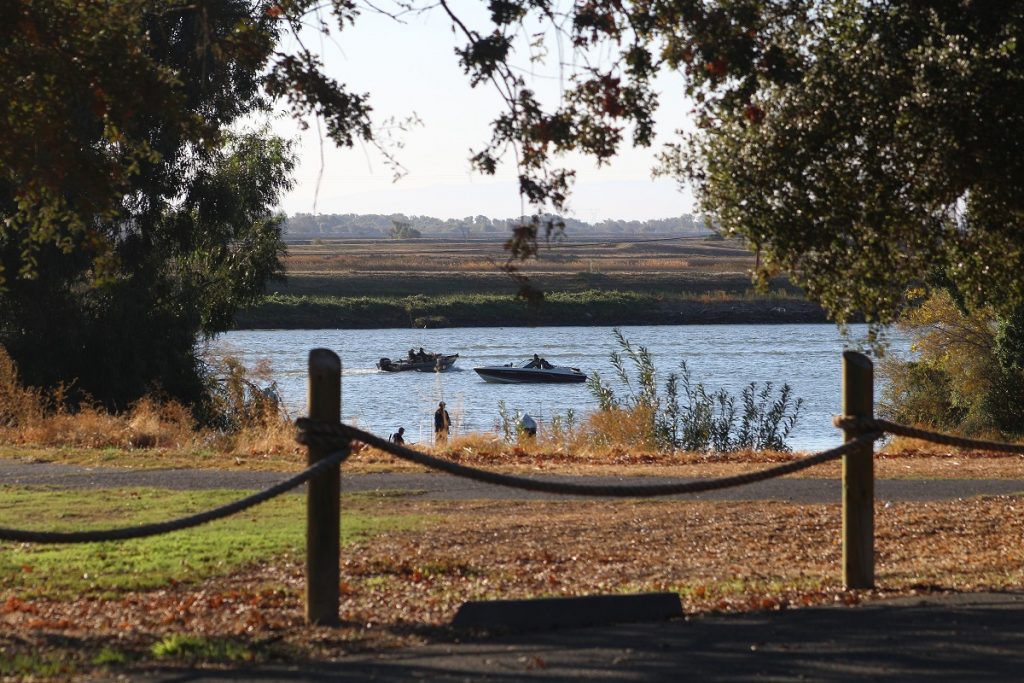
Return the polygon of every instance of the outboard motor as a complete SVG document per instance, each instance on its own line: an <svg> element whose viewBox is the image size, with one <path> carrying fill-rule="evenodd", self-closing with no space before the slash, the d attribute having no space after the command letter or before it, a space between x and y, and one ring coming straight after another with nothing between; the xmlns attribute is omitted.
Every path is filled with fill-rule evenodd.
<svg viewBox="0 0 1024 683"><path fill-rule="evenodd" d="M377 364L378 368L383 370L387 369L387 367L391 365L391 360L386 357L382 357Z"/></svg>

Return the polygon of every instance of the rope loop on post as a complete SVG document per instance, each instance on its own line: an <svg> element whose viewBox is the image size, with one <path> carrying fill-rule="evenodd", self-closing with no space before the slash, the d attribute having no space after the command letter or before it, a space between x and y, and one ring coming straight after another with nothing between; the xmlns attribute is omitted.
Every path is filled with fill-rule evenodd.
<svg viewBox="0 0 1024 683"><path fill-rule="evenodd" d="M835 416L832 423L838 428L865 431L875 431L927 441L933 443L967 449L973 449L1020 454L1024 454L1024 444L1019 444L961 437L895 423L884 419L849 416Z"/></svg>
<svg viewBox="0 0 1024 683"><path fill-rule="evenodd" d="M334 431L322 425L331 423L321 423L305 418L299 418L296 422L297 430L296 441L303 446L321 448L327 450L342 450L351 451L352 439L348 434ZM309 425L317 425L315 429L310 429Z"/></svg>
<svg viewBox="0 0 1024 683"><path fill-rule="evenodd" d="M845 415L838 415L833 417L833 425L839 429L852 432L859 434L871 432L884 432L885 430L879 426L879 421L873 418Z"/></svg>

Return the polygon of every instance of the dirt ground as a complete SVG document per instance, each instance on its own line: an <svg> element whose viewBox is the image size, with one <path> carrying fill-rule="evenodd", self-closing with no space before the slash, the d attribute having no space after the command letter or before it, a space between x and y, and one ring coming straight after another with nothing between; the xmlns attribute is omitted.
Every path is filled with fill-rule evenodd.
<svg viewBox="0 0 1024 683"><path fill-rule="evenodd" d="M425 521L418 529L389 531L344 549L341 565L341 628L316 628L303 624L303 566L299 558L283 558L199 585L171 585L159 590L83 596L75 601L23 600L14 595L0 596L0 619L5 626L0 652L41 652L89 663L105 649L125 653L134 664L151 661L153 643L177 632L230 645L247 661L331 661L355 652L454 640L461 636L447 625L459 605L468 600L658 591L679 592L687 614L773 610L823 604L855 604L884 597L946 591L998 590L1024 587L1024 518L1018 497L998 497L947 502L887 504L876 506L876 590L847 592L841 585L840 513L837 506L772 503L644 502L430 502L398 497L362 500L358 509L375 514L415 515Z"/></svg>

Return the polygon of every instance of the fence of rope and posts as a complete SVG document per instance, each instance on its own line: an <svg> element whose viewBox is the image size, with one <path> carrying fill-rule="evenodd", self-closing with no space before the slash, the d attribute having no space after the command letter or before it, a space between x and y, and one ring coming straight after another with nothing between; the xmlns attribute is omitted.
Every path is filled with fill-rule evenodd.
<svg viewBox="0 0 1024 683"><path fill-rule="evenodd" d="M235 514L307 483L305 616L308 624L335 625L339 623L340 589L340 488L341 466L357 441L407 461L450 474L500 486L561 495L632 498L668 496L697 493L745 485L792 473L842 457L842 575L846 589L874 588L874 442L887 434L906 436L945 445L1024 454L1024 445L960 438L873 418L873 365L866 355L848 351L842 355L842 414L833 421L844 433L843 445L762 470L728 477L656 484L594 484L546 480L504 474L459 464L396 444L341 422L341 360L333 351L316 348L309 353L308 417L297 420L298 441L307 447L307 469L274 486L218 508L174 520L131 527L73 532L36 531L0 528L0 541L31 543L84 543L142 538L185 529Z"/></svg>

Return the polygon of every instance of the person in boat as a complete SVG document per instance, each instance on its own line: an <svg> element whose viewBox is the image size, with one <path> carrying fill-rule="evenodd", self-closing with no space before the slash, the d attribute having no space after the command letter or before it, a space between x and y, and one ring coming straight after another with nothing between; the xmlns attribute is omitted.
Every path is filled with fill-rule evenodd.
<svg viewBox="0 0 1024 683"><path fill-rule="evenodd" d="M399 427L397 432L392 434L389 438L389 442L399 445L405 445L404 434L404 427Z"/></svg>
<svg viewBox="0 0 1024 683"><path fill-rule="evenodd" d="M422 361L426 361L430 360L431 355L425 352L421 346L417 354L418 360Z"/></svg>
<svg viewBox="0 0 1024 683"><path fill-rule="evenodd" d="M554 366L544 359L539 357L539 355L535 353L533 358L525 367L529 368L548 369L552 369Z"/></svg>
<svg viewBox="0 0 1024 683"><path fill-rule="evenodd" d="M441 401L434 415L434 422L435 442L441 443L446 442L450 431L451 420L449 414L445 408L445 402Z"/></svg>
<svg viewBox="0 0 1024 683"><path fill-rule="evenodd" d="M416 360L416 354L415 349L411 348L408 352L408 358L411 362Z"/></svg>

